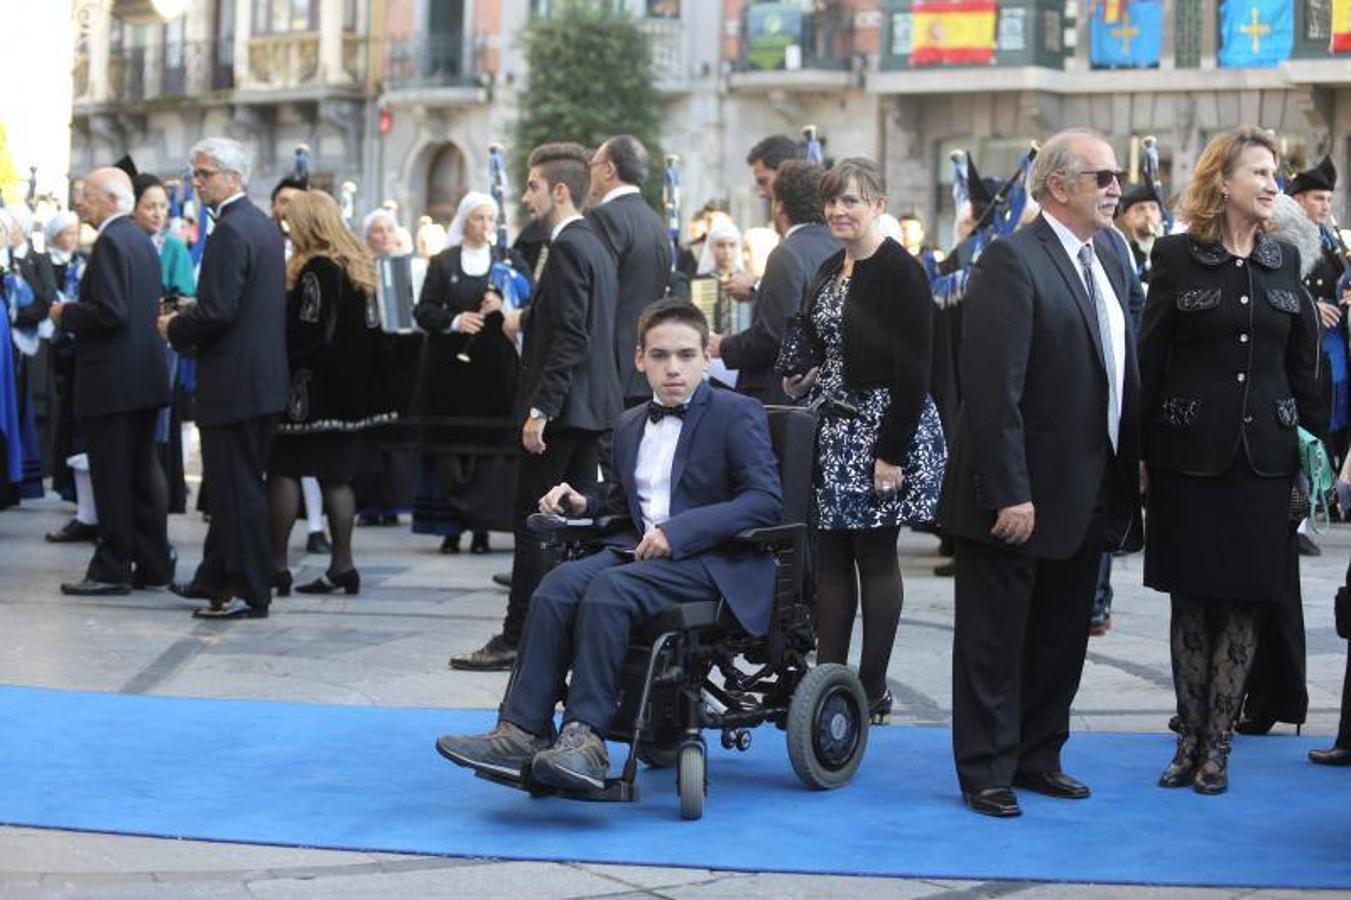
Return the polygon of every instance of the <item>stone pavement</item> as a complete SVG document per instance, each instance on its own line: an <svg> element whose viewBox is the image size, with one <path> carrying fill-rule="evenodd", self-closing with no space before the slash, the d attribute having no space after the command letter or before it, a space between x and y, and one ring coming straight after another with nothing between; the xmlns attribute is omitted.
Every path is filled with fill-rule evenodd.
<svg viewBox="0 0 1351 900"><path fill-rule="evenodd" d="M507 675L451 672L446 656L479 646L499 626L506 594L490 584L490 574L509 568L508 536L492 535L497 552L484 557L439 555L438 540L395 528L358 528L355 551L364 581L361 596L279 598L269 620L210 624L189 618L190 604L162 591L105 600L62 598L56 585L81 574L89 547L46 545L41 534L61 526L69 511L50 499L0 514L0 683L158 695L255 698L320 703L425 707L496 707ZM480 897L580 898L585 897L991 897L1013 895L1022 900L1088 895L1096 897L1285 897L1292 891L1185 890L1131 887L827 877L598 865L576 865L324 851L0 828L0 897L144 897ZM1172 710L1166 599L1141 586L1141 556L1116 560L1115 628L1092 642L1073 723L1075 730L1161 730ZM951 581L934 578L936 540L907 532L900 542L907 601L890 670L898 723L944 724L950 716ZM1351 552L1351 525L1318 537L1325 554L1304 561L1304 591L1309 650L1310 733L1334 733L1346 647L1332 629L1331 598ZM189 575L199 558L204 525L192 515L172 517L170 530L182 557L180 575ZM294 554L297 582L318 576L327 560Z"/></svg>

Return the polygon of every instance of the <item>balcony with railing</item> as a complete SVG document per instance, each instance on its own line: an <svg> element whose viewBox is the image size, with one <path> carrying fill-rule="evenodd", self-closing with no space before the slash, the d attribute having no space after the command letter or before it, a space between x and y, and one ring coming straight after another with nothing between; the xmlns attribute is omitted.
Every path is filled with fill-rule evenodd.
<svg viewBox="0 0 1351 900"><path fill-rule="evenodd" d="M91 96L87 60L77 60L77 102L102 99L121 104L136 104L162 97L185 97L232 89L234 84L233 43L226 40L167 44L155 47L114 48L109 53L107 97L97 98Z"/></svg>
<svg viewBox="0 0 1351 900"><path fill-rule="evenodd" d="M427 33L387 41L385 56L385 84L388 89L395 90L415 88L464 87L475 83L473 69L466 58L464 34L460 32Z"/></svg>
<svg viewBox="0 0 1351 900"><path fill-rule="evenodd" d="M734 66L738 72L758 72L811 70L844 71L853 65L853 10L838 0L831 0L812 9L805 9L802 3L791 2L757 2L743 9L739 24L741 37L740 52Z"/></svg>
<svg viewBox="0 0 1351 900"><path fill-rule="evenodd" d="M679 90L686 86L689 79L689 67L686 54L686 26L679 18L652 17L640 20L640 26L647 37L656 84L660 90Z"/></svg>

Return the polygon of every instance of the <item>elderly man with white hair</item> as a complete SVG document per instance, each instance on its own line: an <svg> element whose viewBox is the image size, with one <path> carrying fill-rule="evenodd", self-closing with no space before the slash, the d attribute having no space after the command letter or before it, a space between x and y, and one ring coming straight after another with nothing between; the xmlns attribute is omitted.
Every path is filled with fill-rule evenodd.
<svg viewBox="0 0 1351 900"><path fill-rule="evenodd" d="M167 312L159 320L160 330L179 352L195 352L198 362L197 414L204 465L204 486L212 514L202 561L191 582L173 588L181 596L209 600L209 606L194 611L200 618L264 618L268 615L274 579L265 475L278 415L285 408L290 390L285 338L285 261L283 236L275 225L245 194L251 167L250 153L239 142L214 136L198 143L191 150L193 187L216 221L201 264L197 301L179 313Z"/></svg>
<svg viewBox="0 0 1351 900"><path fill-rule="evenodd" d="M164 349L155 328L161 289L157 252L147 236L128 216L134 204L130 178L117 168L100 168L85 178L75 204L79 214L99 232L77 302L56 302L50 308L50 320L79 341L75 365L75 414L87 451L94 494L99 513L99 541L82 581L61 584L63 594L87 596L122 595L134 588L166 587L172 580L175 560L167 538L168 487L155 449L154 430L158 410L169 402L170 392Z"/></svg>

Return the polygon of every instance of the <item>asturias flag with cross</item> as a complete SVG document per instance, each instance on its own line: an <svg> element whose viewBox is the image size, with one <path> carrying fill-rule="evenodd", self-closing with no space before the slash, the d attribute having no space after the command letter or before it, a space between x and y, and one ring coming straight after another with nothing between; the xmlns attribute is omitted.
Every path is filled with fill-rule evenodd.
<svg viewBox="0 0 1351 900"><path fill-rule="evenodd" d="M1096 68L1144 68L1157 66L1160 60L1163 30L1163 0L1093 0L1090 26L1091 40L1091 65Z"/></svg>
<svg viewBox="0 0 1351 900"><path fill-rule="evenodd" d="M1221 43L1218 55L1219 66L1227 68L1254 68L1273 67L1289 58L1294 44L1294 21L1293 4L1288 0L1222 0L1220 5Z"/></svg>

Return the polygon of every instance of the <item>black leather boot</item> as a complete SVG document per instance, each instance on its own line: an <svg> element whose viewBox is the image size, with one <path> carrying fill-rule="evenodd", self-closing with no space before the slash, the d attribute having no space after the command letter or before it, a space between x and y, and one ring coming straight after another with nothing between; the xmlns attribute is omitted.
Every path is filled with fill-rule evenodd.
<svg viewBox="0 0 1351 900"><path fill-rule="evenodd" d="M1192 783L1197 763L1199 742L1194 732L1182 730L1179 734L1173 758L1162 773L1158 781L1159 786L1167 788L1183 787Z"/></svg>
<svg viewBox="0 0 1351 900"><path fill-rule="evenodd" d="M1196 793L1207 795L1215 795L1225 792L1228 787L1227 761L1231 748L1232 732L1208 734L1194 777L1193 788Z"/></svg>

